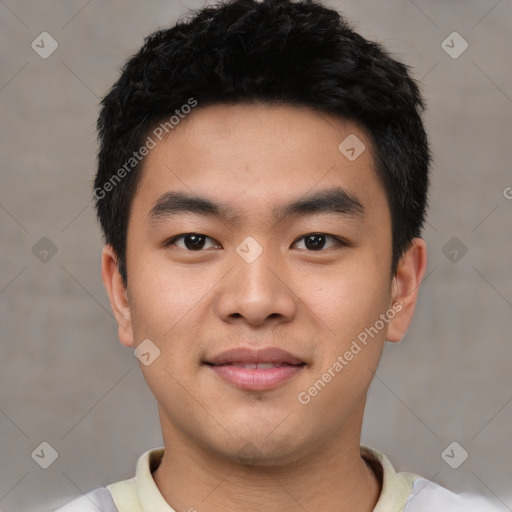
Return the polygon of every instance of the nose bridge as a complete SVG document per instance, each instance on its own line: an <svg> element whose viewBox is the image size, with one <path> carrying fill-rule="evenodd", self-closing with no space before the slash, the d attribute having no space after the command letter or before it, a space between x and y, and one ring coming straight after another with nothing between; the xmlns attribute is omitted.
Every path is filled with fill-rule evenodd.
<svg viewBox="0 0 512 512"><path fill-rule="evenodd" d="M235 258L235 272L240 283L244 283L248 290L253 290L257 292L260 289L267 293L271 293L275 285L274 281L276 278L277 268L275 268L277 263L269 250L259 250L249 243L245 242L237 248L237 258Z"/></svg>
<svg viewBox="0 0 512 512"><path fill-rule="evenodd" d="M279 264L269 248L263 246L254 237L248 237L236 248L235 267L235 272L237 281L240 285L238 289L254 299L260 296L260 298L275 294L277 267Z"/></svg>
<svg viewBox="0 0 512 512"><path fill-rule="evenodd" d="M222 292L219 302L219 313L225 320L241 316L251 323L261 322L270 316L290 319L295 310L295 304L294 295L283 279L283 267L271 250L267 250L252 237L247 237L236 249L236 254L233 255L233 263L234 267Z"/></svg>

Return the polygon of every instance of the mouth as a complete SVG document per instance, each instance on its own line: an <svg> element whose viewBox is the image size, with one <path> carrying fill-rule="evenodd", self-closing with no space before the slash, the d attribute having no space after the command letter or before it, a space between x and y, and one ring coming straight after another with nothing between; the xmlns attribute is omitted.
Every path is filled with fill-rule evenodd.
<svg viewBox="0 0 512 512"><path fill-rule="evenodd" d="M271 348L256 350L245 348L237 348L222 353L204 362L215 374L223 380L241 389L256 391L270 390L299 374L306 365L305 361L281 349Z"/></svg>

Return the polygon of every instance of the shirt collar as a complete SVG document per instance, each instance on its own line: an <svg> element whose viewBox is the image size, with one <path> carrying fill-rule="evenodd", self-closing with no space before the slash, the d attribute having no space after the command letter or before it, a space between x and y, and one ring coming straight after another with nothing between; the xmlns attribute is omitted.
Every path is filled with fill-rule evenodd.
<svg viewBox="0 0 512 512"><path fill-rule="evenodd" d="M362 458L366 460L372 467L378 478L382 478L382 487L380 495L373 512L401 512L406 504L411 493L414 481L421 476L411 473L399 472L397 473L388 458L380 451L367 446L361 445L360 450Z"/></svg>
<svg viewBox="0 0 512 512"><path fill-rule="evenodd" d="M159 490L153 478L152 473L159 465L164 453L164 448L159 448L150 450L141 455L137 463L136 472L136 489L139 501L144 512L151 512L155 511L162 512L176 512L165 500Z"/></svg>
<svg viewBox="0 0 512 512"><path fill-rule="evenodd" d="M361 444L360 449L361 457L368 462L379 479L382 479L382 489L378 500L373 512L401 512L411 494L414 481L421 476L410 473L396 472L388 458L380 451ZM164 448L157 448L148 451L141 455L137 463L136 474L136 491L143 511L176 512L173 508L165 501L151 474L159 465L164 453Z"/></svg>

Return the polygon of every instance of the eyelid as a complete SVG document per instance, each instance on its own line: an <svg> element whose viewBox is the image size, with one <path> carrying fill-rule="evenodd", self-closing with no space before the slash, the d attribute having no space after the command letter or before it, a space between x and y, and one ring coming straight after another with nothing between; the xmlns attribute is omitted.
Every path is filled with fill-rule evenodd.
<svg viewBox="0 0 512 512"><path fill-rule="evenodd" d="M318 253L325 252L329 249L340 247L349 246L349 242L338 236L327 233L321 232L312 232L301 236L294 241L292 245L295 245L299 241L304 239L309 236L315 235L319 235L324 237L329 238L335 241L334 245L325 249L323 248L317 251L306 251L312 253Z"/></svg>
<svg viewBox="0 0 512 512"><path fill-rule="evenodd" d="M188 233L184 233L177 235L176 235L168 239L163 242L163 247L167 247L175 244L178 240L183 238L189 235L196 235L204 237L215 242L215 244L220 245L220 243L216 240L202 233L194 232L186 232ZM202 252L205 250L204 249L193 251L185 248L184 250L190 252Z"/></svg>
<svg viewBox="0 0 512 512"><path fill-rule="evenodd" d="M309 236L316 235L325 236L323 237L329 238L335 241L335 245L328 248L329 249L340 247L347 247L351 245L349 242L341 237L327 233L321 232L311 232L303 235L297 238L292 244L293 245ZM210 240L214 241L217 245L221 245L217 240L202 233L194 232L187 232L172 237L163 242L163 247L167 247L175 244L177 240L181 239L188 235L198 235ZM184 251L191 252L195 252L199 253L204 251L204 249L200 249L196 251L190 250L185 248ZM312 253L318 252L319 253L324 252L328 249L323 248L317 251L306 251Z"/></svg>

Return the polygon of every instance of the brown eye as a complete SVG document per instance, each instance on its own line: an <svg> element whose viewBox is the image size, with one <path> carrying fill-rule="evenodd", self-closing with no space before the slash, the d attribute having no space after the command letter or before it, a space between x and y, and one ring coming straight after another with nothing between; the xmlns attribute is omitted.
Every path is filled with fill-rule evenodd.
<svg viewBox="0 0 512 512"><path fill-rule="evenodd" d="M179 235L172 238L165 243L165 247L175 245L180 248L191 251L199 251L203 249L207 240L215 241L207 236L202 234L194 233L187 233L185 234ZM183 239L183 245L181 246L177 245L176 242Z"/></svg>
<svg viewBox="0 0 512 512"><path fill-rule="evenodd" d="M303 239L305 248L309 251L319 251L325 248L327 239L335 240L331 246L326 247L328 248L345 245L342 240L334 236L321 233L312 233L298 239L295 243Z"/></svg>

